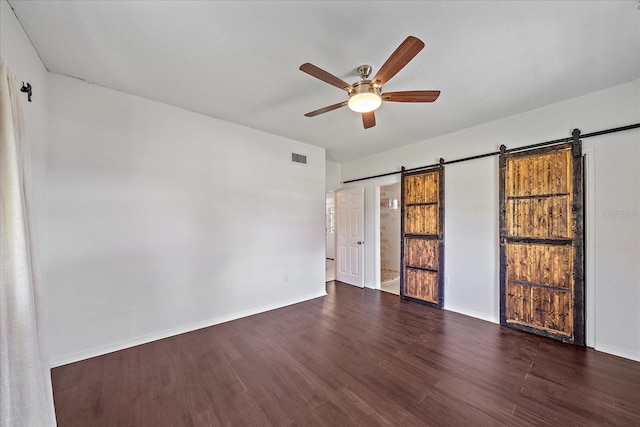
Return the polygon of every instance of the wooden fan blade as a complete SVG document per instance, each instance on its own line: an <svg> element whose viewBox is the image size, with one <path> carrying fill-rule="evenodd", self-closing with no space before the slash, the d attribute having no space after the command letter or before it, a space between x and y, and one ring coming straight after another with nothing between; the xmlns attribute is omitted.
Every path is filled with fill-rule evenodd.
<svg viewBox="0 0 640 427"><path fill-rule="evenodd" d="M346 91L352 90L352 86L348 83L337 77L318 67L314 65L309 63L305 63L299 67L300 70L327 83L337 87Z"/></svg>
<svg viewBox="0 0 640 427"><path fill-rule="evenodd" d="M328 106L314 111L304 114L307 117L312 117L337 109L346 105L347 105L348 101L344 101L339 103Z"/></svg>
<svg viewBox="0 0 640 427"><path fill-rule="evenodd" d="M383 101L392 102L433 102L440 96L440 91L436 90L420 90L416 91L386 92L380 95Z"/></svg>
<svg viewBox="0 0 640 427"><path fill-rule="evenodd" d="M383 85L387 82L414 58L425 46L421 40L413 36L408 36L392 54L382 66L379 70L376 75L371 81L379 86ZM379 80L379 84L375 82Z"/></svg>
<svg viewBox="0 0 640 427"><path fill-rule="evenodd" d="M374 111L370 111L372 112L362 113L362 117L365 130L366 129L370 128L375 126L376 123Z"/></svg>

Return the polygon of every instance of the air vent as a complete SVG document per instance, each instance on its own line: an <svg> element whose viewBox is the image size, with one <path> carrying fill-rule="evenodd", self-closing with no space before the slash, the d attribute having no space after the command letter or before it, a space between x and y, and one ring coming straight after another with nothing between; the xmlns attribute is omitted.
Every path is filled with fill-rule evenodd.
<svg viewBox="0 0 640 427"><path fill-rule="evenodd" d="M306 164L307 164L307 156L302 154L292 153L291 161L295 163Z"/></svg>

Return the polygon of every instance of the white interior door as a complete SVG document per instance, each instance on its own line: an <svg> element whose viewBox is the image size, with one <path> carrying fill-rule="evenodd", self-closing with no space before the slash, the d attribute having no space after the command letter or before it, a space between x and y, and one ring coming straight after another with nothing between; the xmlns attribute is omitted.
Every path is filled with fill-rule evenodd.
<svg viewBox="0 0 640 427"><path fill-rule="evenodd" d="M364 261L364 188L356 188L352 189L336 191L337 250L336 263L336 280L360 287L364 287L363 263Z"/></svg>

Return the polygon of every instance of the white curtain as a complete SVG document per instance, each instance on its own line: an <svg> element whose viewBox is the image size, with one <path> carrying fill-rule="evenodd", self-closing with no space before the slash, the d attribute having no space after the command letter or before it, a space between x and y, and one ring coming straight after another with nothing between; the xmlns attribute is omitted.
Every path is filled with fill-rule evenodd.
<svg viewBox="0 0 640 427"><path fill-rule="evenodd" d="M48 355L44 344L42 307L35 253L34 234L30 185L30 153L25 131L21 102L25 98L16 79L7 68L5 62L0 57L0 426L6 427L23 426L56 426Z"/></svg>

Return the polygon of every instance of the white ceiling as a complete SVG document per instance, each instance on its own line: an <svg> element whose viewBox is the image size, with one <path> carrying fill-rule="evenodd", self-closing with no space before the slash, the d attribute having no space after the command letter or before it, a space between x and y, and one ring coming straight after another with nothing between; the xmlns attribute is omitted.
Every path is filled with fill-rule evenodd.
<svg viewBox="0 0 640 427"><path fill-rule="evenodd" d="M49 71L76 77L107 87L326 148L328 160L344 162L640 78L640 10L638 1L491 1L411 2L255 1L30 1L8 0ZM302 114L347 99L347 93L297 70L300 65L308 61L351 83L359 80L355 68L363 63L373 65L373 75L392 52L410 34L422 39L427 46L385 86L384 91L439 89L443 93L434 104L384 103L376 113L377 126L365 131L359 114L343 108L310 119Z"/></svg>

